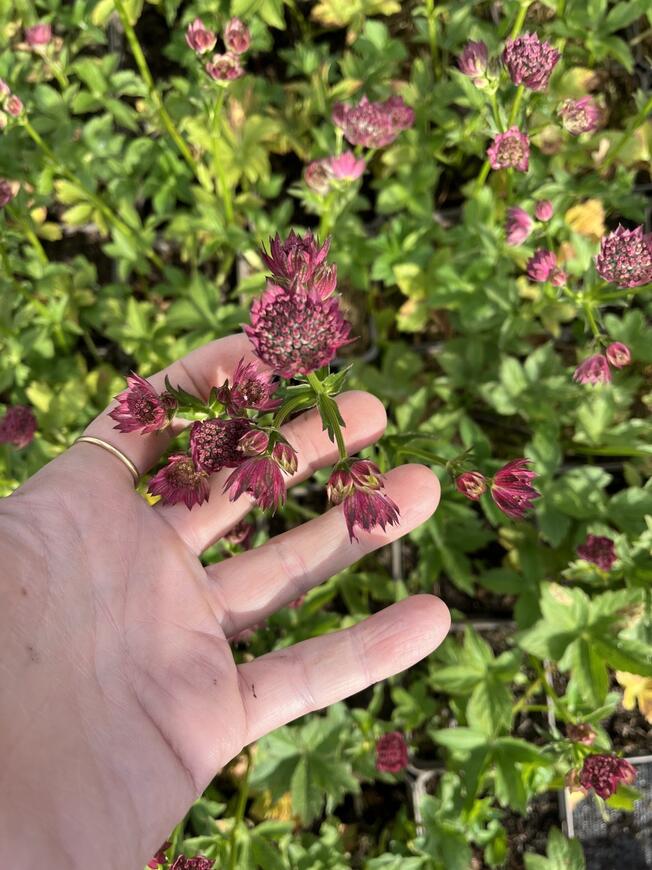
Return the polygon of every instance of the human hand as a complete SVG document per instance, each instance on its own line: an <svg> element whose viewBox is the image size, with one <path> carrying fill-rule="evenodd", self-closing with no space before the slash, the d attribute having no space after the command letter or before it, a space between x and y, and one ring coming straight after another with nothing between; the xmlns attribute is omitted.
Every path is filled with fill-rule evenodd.
<svg viewBox="0 0 652 870"><path fill-rule="evenodd" d="M232 504L221 492L227 472L212 477L210 501L190 511L183 505L151 507L134 489L129 471L121 461L97 446L80 442L41 470L0 506L0 554L4 583L4 606L0 615L0 655L4 671L0 710L3 809L0 815L0 856L13 867L140 869L216 773L246 745L290 720L338 701L415 663L439 645L450 627L447 608L435 597L419 594L393 605L350 629L311 639L236 667L228 640L365 554L412 530L430 516L439 501L439 482L426 467L405 465L387 474L386 490L400 508L400 523L350 541L340 506L254 550L205 569L199 560L200 553L231 529L253 504L246 496ZM149 380L162 390L165 376L191 393L207 396L212 385L230 375L241 357L253 358L246 337L234 336L205 345ZM347 423L344 435L351 454L378 439L385 426L385 410L370 394L349 391L337 399ZM299 469L290 486L338 457L314 410L284 427L299 456ZM145 473L170 444L170 432L119 434L105 411L85 431L115 445Z"/></svg>

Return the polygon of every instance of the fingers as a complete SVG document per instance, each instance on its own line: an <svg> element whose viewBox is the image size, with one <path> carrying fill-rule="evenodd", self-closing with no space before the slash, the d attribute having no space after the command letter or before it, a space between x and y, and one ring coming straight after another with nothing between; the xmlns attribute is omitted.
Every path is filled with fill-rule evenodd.
<svg viewBox="0 0 652 870"><path fill-rule="evenodd" d="M274 651L251 662L240 665L241 691L248 726L247 743L252 742L272 730L307 713L327 706L351 695L414 664L432 652L444 639L450 627L450 615L444 603L432 595L416 595L391 606L348 629L308 640L285 649Z"/></svg>
<svg viewBox="0 0 652 870"><path fill-rule="evenodd" d="M180 386L188 392L204 399L208 398L211 388L231 377L240 359L244 357L246 362L255 359L250 343L245 335L240 334L223 338L209 343L193 351L167 368L147 378L157 391L162 392L165 386L165 377L168 376L173 386ZM98 437L115 446L129 457L141 474L148 470L167 449L174 436L186 425L180 420L167 430L144 435L137 433L122 433L115 429L115 421L107 415L116 406L115 401L87 427L84 434Z"/></svg>
<svg viewBox="0 0 652 870"><path fill-rule="evenodd" d="M230 529L251 509L253 502L246 494L233 503L222 492L225 480L231 471L227 469L211 477L210 497L208 501L190 511L182 504L171 506L157 505L157 509L195 553L199 554ZM316 469L333 463L338 457L337 447L329 440L327 433L323 431L321 419L317 411L313 410L302 415L283 427L283 433L298 452L298 471L286 482L291 486L310 476ZM382 403L372 395L364 392L353 391L342 394L336 400L346 424L343 433L347 448L352 455L378 439L382 434L386 425L386 415Z"/></svg>
<svg viewBox="0 0 652 870"><path fill-rule="evenodd" d="M395 501L400 510L400 523L383 531L379 528L370 533L359 532L359 541L350 542L341 507L334 508L322 516L276 537L257 549L209 567L207 571L210 595L226 636L231 637L266 618L275 611L368 553L404 535L425 521L436 510L440 493L439 481L428 468L417 465L406 465L390 471L385 480L387 494Z"/></svg>

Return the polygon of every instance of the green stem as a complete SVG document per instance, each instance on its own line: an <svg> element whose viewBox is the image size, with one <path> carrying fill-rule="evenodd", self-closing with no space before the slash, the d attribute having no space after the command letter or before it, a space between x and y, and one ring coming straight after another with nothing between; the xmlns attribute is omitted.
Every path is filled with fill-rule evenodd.
<svg viewBox="0 0 652 870"><path fill-rule="evenodd" d="M323 407L328 417L328 423L332 429L339 452L340 460L346 459L348 454L337 415L329 410L329 402L334 402L329 396L325 396L326 400ZM307 375L307 379L313 390L317 398L324 394L321 382L315 373L313 372Z"/></svg>
<svg viewBox="0 0 652 870"><path fill-rule="evenodd" d="M518 87L516 94L510 113L507 125L509 129L515 122L524 94L525 86L521 84Z"/></svg>
<svg viewBox="0 0 652 870"><path fill-rule="evenodd" d="M595 339L601 340L601 333L596 320L592 304L588 302L583 302L582 306L589 326Z"/></svg>
<svg viewBox="0 0 652 870"><path fill-rule="evenodd" d="M227 225L233 222L234 213L232 200L223 165L217 150L217 126L222 127L222 114L226 93L226 89L222 88L213 108L211 122L213 137L213 167L214 171L216 192L220 192L224 208Z"/></svg>
<svg viewBox="0 0 652 870"><path fill-rule="evenodd" d="M518 713L522 711L526 706L530 698L541 689L541 678L537 677L517 702L512 706L512 719Z"/></svg>
<svg viewBox="0 0 652 870"><path fill-rule="evenodd" d="M503 129L501 121L500 116L496 93L495 92L490 94L490 99L491 105L494 121L499 132L503 132Z"/></svg>
<svg viewBox="0 0 652 870"><path fill-rule="evenodd" d="M652 112L652 97L650 97L644 105L634 117L630 119L621 138L618 142L607 154L602 164L602 168L609 168L613 162L633 133L645 120L648 115Z"/></svg>
<svg viewBox="0 0 652 870"><path fill-rule="evenodd" d="M272 427L278 429L287 418L298 409L306 409L306 395L296 396L285 402L277 412L272 423Z"/></svg>
<svg viewBox="0 0 652 870"><path fill-rule="evenodd" d="M187 144L177 129L164 104L162 97L158 91L140 44L125 7L123 0L114 0L126 37L139 70L148 90L151 99L162 123L196 178L202 186L206 188L206 182L202 178L197 165Z"/></svg>
<svg viewBox="0 0 652 870"><path fill-rule="evenodd" d="M32 246L39 260L42 265L47 265L49 262L47 255L38 237L29 224L27 220L24 220L17 210L12 206L8 205L5 208L8 214L11 218L21 229Z"/></svg>
<svg viewBox="0 0 652 870"><path fill-rule="evenodd" d="M251 766L251 758L248 750L245 750L246 758L247 759L245 772L240 783L236 811L233 821L233 827L230 834L230 849L229 862L228 866L229 870L236 870L237 852L237 838L238 830L243 821L245 808L248 795L249 777Z"/></svg>
<svg viewBox="0 0 652 870"><path fill-rule="evenodd" d="M433 80L436 79L438 71L437 46L437 33L436 8L434 0L426 0L426 6L428 29L428 36L431 60L431 67L433 76Z"/></svg>
<svg viewBox="0 0 652 870"><path fill-rule="evenodd" d="M442 457L423 451L418 448L413 448L409 447L404 449L400 449L396 451L397 458L404 457L411 457L420 459L430 465L439 465L445 468L449 461Z"/></svg>
<svg viewBox="0 0 652 870"><path fill-rule="evenodd" d="M69 81L65 73L58 63L49 58L45 51L42 51L37 53L39 54L47 67L57 80L61 88L64 89L68 87Z"/></svg>
<svg viewBox="0 0 652 870"><path fill-rule="evenodd" d="M512 40L516 39L522 29L530 4L530 0L526 0L526 2L521 2L518 14L514 22L509 38Z"/></svg>
<svg viewBox="0 0 652 870"><path fill-rule="evenodd" d="M482 187L486 181L488 177L491 167L489 160L485 160L476 181L476 188L478 189Z"/></svg>

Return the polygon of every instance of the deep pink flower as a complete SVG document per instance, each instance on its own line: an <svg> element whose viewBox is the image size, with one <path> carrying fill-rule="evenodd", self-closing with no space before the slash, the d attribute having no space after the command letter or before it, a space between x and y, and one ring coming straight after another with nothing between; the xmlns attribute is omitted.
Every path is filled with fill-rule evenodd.
<svg viewBox="0 0 652 870"><path fill-rule="evenodd" d="M613 342L606 349L605 354L608 361L614 368L621 368L630 365L632 360L631 352L628 346L620 342Z"/></svg>
<svg viewBox="0 0 652 870"><path fill-rule="evenodd" d="M542 91L547 88L552 71L562 55L549 43L540 41L538 35L526 33L513 40L508 40L503 51L503 60L508 69L511 78L514 84L521 84L534 91Z"/></svg>
<svg viewBox="0 0 652 870"><path fill-rule="evenodd" d="M24 109L23 103L17 95L11 94L6 101L5 106L8 113L13 117L19 117L22 113Z"/></svg>
<svg viewBox="0 0 652 870"><path fill-rule="evenodd" d="M18 186L17 183L9 181L8 179L0 178L0 208L6 206L15 196L18 190Z"/></svg>
<svg viewBox="0 0 652 870"><path fill-rule="evenodd" d="M234 468L243 461L243 455L238 449L239 442L243 435L251 429L252 424L247 418L238 417L230 419L215 418L193 422L190 433L190 451L195 465L200 469L210 474L215 473L223 468Z"/></svg>
<svg viewBox="0 0 652 870"><path fill-rule="evenodd" d="M212 57L211 61L206 64L205 68L209 76L216 81L229 81L234 80L244 75L245 71L240 62L238 56L230 53L222 54L217 53Z"/></svg>
<svg viewBox="0 0 652 870"><path fill-rule="evenodd" d="M549 200L540 200L535 207L535 215L537 219L542 222L547 222L553 217L553 203Z"/></svg>
<svg viewBox="0 0 652 870"><path fill-rule="evenodd" d="M487 488L487 482L483 474L477 471L463 472L456 478L455 483L456 489L463 495L472 500L478 500Z"/></svg>
<svg viewBox="0 0 652 870"><path fill-rule="evenodd" d="M286 441L278 441L274 446L272 450L272 457L287 474L291 475L296 473L298 466L297 453L293 447Z"/></svg>
<svg viewBox="0 0 652 870"><path fill-rule="evenodd" d="M566 734L567 738L574 742L589 746L593 745L597 736L595 731L590 724L585 723L566 724Z"/></svg>
<svg viewBox="0 0 652 870"><path fill-rule="evenodd" d="M652 234L645 234L642 225L630 231L619 225L616 230L602 238L599 252L595 260L596 270L603 279L622 288L632 288L652 282Z"/></svg>
<svg viewBox="0 0 652 870"><path fill-rule="evenodd" d="M408 764L408 748L404 737L401 732L390 732L380 737L376 743L376 769L380 772L396 773L406 768Z"/></svg>
<svg viewBox="0 0 652 870"><path fill-rule="evenodd" d="M606 357L602 354L595 354L584 360L576 369L573 375L573 380L582 384L594 384L611 382L612 378L608 363Z"/></svg>
<svg viewBox="0 0 652 870"><path fill-rule="evenodd" d="M486 44L481 41L468 41L465 46L457 61L458 66L461 72L472 79L475 84L481 83L488 67L488 50Z"/></svg>
<svg viewBox="0 0 652 870"><path fill-rule="evenodd" d="M25 28L25 38L29 46L33 48L47 45L51 41L52 35L51 23L43 22L29 27Z"/></svg>
<svg viewBox="0 0 652 870"><path fill-rule="evenodd" d="M217 38L216 34L206 28L201 18L197 17L188 27L185 35L186 41L190 48L198 54L203 54L212 50L215 46Z"/></svg>
<svg viewBox="0 0 652 870"><path fill-rule="evenodd" d="M161 495L162 503L172 505L183 501L190 510L195 504L200 505L209 498L209 480L206 472L196 467L191 457L184 454L173 454L168 459L168 464L152 477L149 484L148 491L153 495Z"/></svg>
<svg viewBox="0 0 652 870"><path fill-rule="evenodd" d="M246 520L242 520L228 532L224 535L224 539L233 545L240 545L245 549L249 549L251 539L255 531L255 524Z"/></svg>
<svg viewBox="0 0 652 870"><path fill-rule="evenodd" d="M175 861L170 870L213 870L214 866L214 860L201 856L197 856L193 857L179 856Z"/></svg>
<svg viewBox="0 0 652 870"><path fill-rule="evenodd" d="M348 343L351 325L344 318L338 298L322 298L317 289L292 291L269 281L266 289L260 298L255 301L251 310L251 324L244 327L258 357L275 372L288 379L300 374L306 375L330 363L340 347Z"/></svg>
<svg viewBox="0 0 652 870"><path fill-rule="evenodd" d="M597 131L602 119L602 111L592 96L585 96L577 100L567 99L558 110L565 129L573 135Z"/></svg>
<svg viewBox="0 0 652 870"><path fill-rule="evenodd" d="M411 127L414 122L414 111L404 103L401 97L395 95L384 102L372 102L364 95L359 103L353 106L337 103L333 106L332 119L334 124L343 130L345 138L353 145L360 144L370 148L378 148L386 146L395 140L402 131Z"/></svg>
<svg viewBox="0 0 652 870"><path fill-rule="evenodd" d="M583 559L596 565L604 571L609 571L617 559L614 542L610 537L588 534L585 543L578 547L576 551L578 556Z"/></svg>
<svg viewBox="0 0 652 870"><path fill-rule="evenodd" d="M230 414L238 414L247 409L253 409L263 412L273 410L279 407L281 400L272 398L278 385L271 372L267 371L261 371L255 362L245 363L243 357L239 362L234 373L231 386L228 380L217 391L217 396Z"/></svg>
<svg viewBox="0 0 652 870"><path fill-rule="evenodd" d="M328 167L332 175L338 179L351 181L357 179L364 173L366 166L364 158L357 159L352 151L348 150L339 155L330 157L328 161Z"/></svg>
<svg viewBox="0 0 652 870"><path fill-rule="evenodd" d="M533 500L540 497L540 493L531 485L538 474L528 468L530 461L524 458L519 458L509 462L495 474L491 483L491 496L500 510L512 519L519 519L524 517L525 513L533 507Z"/></svg>
<svg viewBox="0 0 652 870"><path fill-rule="evenodd" d="M333 505L342 504L348 532L351 541L358 539L354 532L356 526L368 532L379 525L384 531L387 526L399 523L399 509L392 499L381 491L384 487L381 472L375 464L367 460L346 461L334 469L327 484L328 497Z"/></svg>
<svg viewBox="0 0 652 870"><path fill-rule="evenodd" d="M327 159L319 159L311 162L307 165L304 171L304 178L306 185L317 193L324 194L328 192L332 178Z"/></svg>
<svg viewBox="0 0 652 870"><path fill-rule="evenodd" d="M505 227L507 244L514 246L520 244L528 238L532 231L533 222L529 214L523 209L519 207L513 207L508 209Z"/></svg>
<svg viewBox="0 0 652 870"><path fill-rule="evenodd" d="M527 135L519 131L518 127L513 126L504 133L498 133L487 150L487 155L492 169L496 170L513 167L519 171L527 172L529 164L529 139Z"/></svg>
<svg viewBox="0 0 652 870"><path fill-rule="evenodd" d="M15 405L7 407L4 417L0 418L0 443L8 443L20 449L26 447L33 439L37 426L36 418L29 407L22 405Z"/></svg>
<svg viewBox="0 0 652 870"><path fill-rule="evenodd" d="M269 437L268 433L260 429L252 428L242 436L238 442L237 449L240 454L240 459L243 456L249 457L262 455L266 452L269 444Z"/></svg>
<svg viewBox="0 0 652 870"><path fill-rule="evenodd" d="M244 493L251 495L262 509L276 509L285 503L286 489L282 471L280 466L276 460L269 456L263 455L247 459L234 470L227 479L224 486L224 493L228 492L230 501L235 501Z"/></svg>
<svg viewBox="0 0 652 870"><path fill-rule="evenodd" d="M274 278L274 282L284 287L295 289L300 288L317 292L321 298L325 299L335 291L337 283L337 273L335 265L330 265L325 262L331 243L329 236L320 247L310 231L303 237L291 230L285 242L281 241L279 234L270 239L270 253L261 250L261 256Z"/></svg>
<svg viewBox="0 0 652 870"><path fill-rule="evenodd" d="M533 281L542 282L548 281L556 268L556 257L554 253L548 250L540 249L527 261L527 274Z"/></svg>
<svg viewBox="0 0 652 870"><path fill-rule="evenodd" d="M151 860L147 863L146 867L152 870L158 870L159 866L167 863L167 859L165 853L172 843L166 840L165 842L157 851Z"/></svg>
<svg viewBox="0 0 652 870"><path fill-rule="evenodd" d="M586 790L592 789L605 800L614 794L621 783L630 784L636 779L636 771L632 764L626 760L613 755L599 754L587 756L579 775L579 784Z"/></svg>
<svg viewBox="0 0 652 870"><path fill-rule="evenodd" d="M177 405L175 399L168 393L159 394L147 380L132 372L127 378L127 389L114 397L119 404L108 414L117 424L114 428L124 433L135 432L146 434L165 428L169 424Z"/></svg>
<svg viewBox="0 0 652 870"><path fill-rule="evenodd" d="M247 26L238 17L234 17L229 20L226 26L224 33L224 42L228 50L236 54L241 54L245 52L249 49L251 41L251 35Z"/></svg>

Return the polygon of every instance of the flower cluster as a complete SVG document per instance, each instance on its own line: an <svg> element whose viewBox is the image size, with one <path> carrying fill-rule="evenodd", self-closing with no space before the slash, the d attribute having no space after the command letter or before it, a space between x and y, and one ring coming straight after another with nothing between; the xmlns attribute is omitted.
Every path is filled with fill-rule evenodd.
<svg viewBox="0 0 652 870"><path fill-rule="evenodd" d="M325 194L338 182L351 182L360 177L365 172L366 164L364 158L356 158L352 151L348 150L337 156L332 156L312 161L306 168L304 172L304 179L307 185L318 193Z"/></svg>
<svg viewBox="0 0 652 870"><path fill-rule="evenodd" d="M576 100L570 99L563 102L558 111L564 128L571 134L576 136L585 133L593 132L598 129L602 120L602 111L600 107L592 96L588 95Z"/></svg>
<svg viewBox="0 0 652 870"><path fill-rule="evenodd" d="M636 777L636 771L632 764L625 759L613 755L599 754L592 754L587 757L579 774L578 783L581 788L587 791L593 789L595 793L604 799L611 797L616 791L620 784L632 784Z"/></svg>
<svg viewBox="0 0 652 870"><path fill-rule="evenodd" d="M508 40L503 51L503 61L508 70L514 84L523 85L527 88L534 91L542 91L547 88L551 74L561 55L553 46L546 42L542 42L536 34L526 33L513 40Z"/></svg>
<svg viewBox="0 0 652 870"><path fill-rule="evenodd" d="M507 168L513 168L522 172L527 172L529 165L530 147L528 135L521 132L517 126L512 126L506 132L497 134L492 143L487 150L487 155L492 169L497 170Z"/></svg>
<svg viewBox="0 0 652 870"><path fill-rule="evenodd" d="M489 487L492 500L504 514L513 519L521 519L533 506L533 501L541 495L532 485L533 480L537 477L537 473L529 468L530 462L523 457L509 462L494 475L490 482L478 471L464 472L457 477L455 483L457 490L471 500L479 500Z"/></svg>
<svg viewBox="0 0 652 870"><path fill-rule="evenodd" d="M7 126L8 120L8 115L14 118L20 117L24 110L23 104L19 97L13 93L10 88L4 80L0 78L0 130L2 130Z"/></svg>
<svg viewBox="0 0 652 870"><path fill-rule="evenodd" d="M543 249L538 249L528 261L526 268L528 276L533 280L540 283L549 281L555 286L563 286L567 280L567 274L562 269L558 268L555 254L549 250Z"/></svg>
<svg viewBox="0 0 652 870"><path fill-rule="evenodd" d="M214 54L205 66L206 72L215 81L226 82L241 77L245 71L241 63L240 56L249 49L251 42L250 32L246 25L237 17L233 17L228 22L223 33L223 40L227 52ZM217 40L216 34L205 26L201 18L197 17L188 27L185 34L188 45L198 56L214 50Z"/></svg>
<svg viewBox="0 0 652 870"><path fill-rule="evenodd" d="M505 231L507 244L511 246L516 246L521 244L529 238L534 228L534 223L532 218L524 208L517 206L508 208L505 224ZM553 204L548 200L541 200L536 203L535 208L535 214L536 220L542 223L548 222L553 217Z"/></svg>
<svg viewBox="0 0 652 870"><path fill-rule="evenodd" d="M642 225L630 231L619 225L617 229L602 239L599 252L595 260L596 270L603 279L621 288L633 288L652 282L652 234L646 234Z"/></svg>
<svg viewBox="0 0 652 870"><path fill-rule="evenodd" d="M582 384L610 383L612 379L610 365L616 368L622 368L631 364L632 359L629 347L621 342L614 342L609 344L604 353L597 353L584 360L576 369L573 375L573 380Z"/></svg>
<svg viewBox="0 0 652 870"><path fill-rule="evenodd" d="M408 748L404 737L401 732L390 732L381 736L376 743L376 768L379 772L398 773L407 767L408 763Z"/></svg>
<svg viewBox="0 0 652 870"><path fill-rule="evenodd" d="M214 860L203 856L187 857L182 855L177 858L171 866L170 870L212 870L215 864Z"/></svg>
<svg viewBox="0 0 652 870"><path fill-rule="evenodd" d="M33 439L37 426L36 418L29 407L22 405L8 406L4 416L0 420L0 443L10 444L20 449L26 447Z"/></svg>
<svg viewBox="0 0 652 870"><path fill-rule="evenodd" d="M583 544L578 547L576 551L578 556L583 559L596 565L604 571L609 571L617 559L614 543L609 537L589 534Z"/></svg>
<svg viewBox="0 0 652 870"><path fill-rule="evenodd" d="M327 486L329 501L334 505L342 505L350 540L358 540L353 530L357 526L366 531L370 531L376 526L380 526L384 531L387 525L396 525L399 521L399 509L390 497L381 491L384 487L380 470L373 462L366 460L358 460L354 461L344 460L337 465L330 477Z"/></svg>
<svg viewBox="0 0 652 870"><path fill-rule="evenodd" d="M414 110L406 105L401 97L395 95L383 102L371 102L365 95L354 107L341 103L335 103L332 113L333 123L343 131L345 137L350 144L361 145L370 148L380 148L391 144L401 132L411 127L414 122Z"/></svg>

